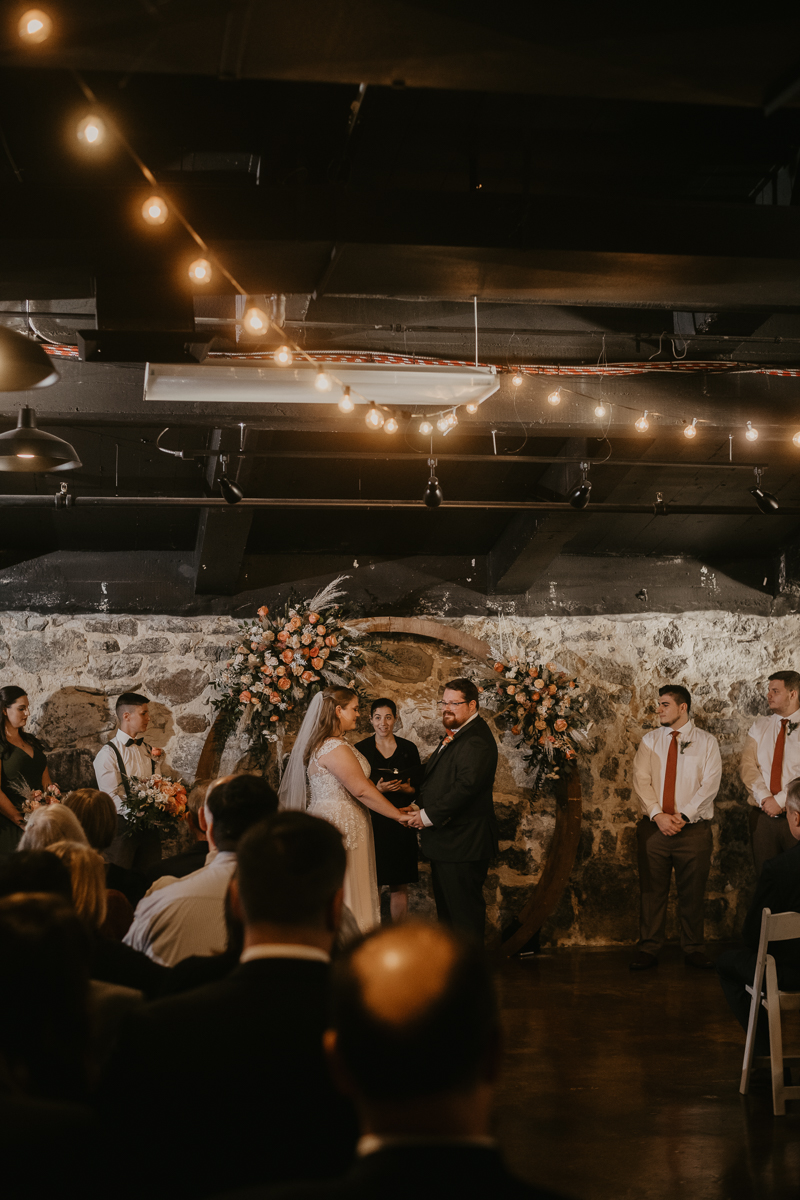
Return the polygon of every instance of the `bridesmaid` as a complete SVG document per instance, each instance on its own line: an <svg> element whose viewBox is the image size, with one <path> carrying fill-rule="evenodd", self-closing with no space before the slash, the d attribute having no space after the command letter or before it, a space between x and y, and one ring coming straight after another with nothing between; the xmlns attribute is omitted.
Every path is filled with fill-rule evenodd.
<svg viewBox="0 0 800 1200"><path fill-rule="evenodd" d="M380 698L372 702L370 721L375 731L374 735L358 743L357 748L370 763L372 780L380 792L398 809L413 802L421 770L419 754L414 742L394 735L397 705L389 698ZM390 911L393 922L402 920L408 913L408 884L418 881L418 846L414 832L372 811L378 886L388 885L390 892Z"/></svg>
<svg viewBox="0 0 800 1200"><path fill-rule="evenodd" d="M28 698L23 689L15 686L0 687L0 859L16 850L24 828L22 809L25 792L19 790L21 783L27 783L32 790L43 789L51 784L45 753L39 741L24 729L30 710Z"/></svg>

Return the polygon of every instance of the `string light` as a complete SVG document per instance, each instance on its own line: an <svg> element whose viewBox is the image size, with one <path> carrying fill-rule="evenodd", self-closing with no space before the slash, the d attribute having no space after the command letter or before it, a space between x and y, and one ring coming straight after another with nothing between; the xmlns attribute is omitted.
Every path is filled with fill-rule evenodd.
<svg viewBox="0 0 800 1200"><path fill-rule="evenodd" d="M18 23L18 32L21 39L28 44L37 44L46 40L52 32L52 20L46 13L38 9L32 9L25 12Z"/></svg>
<svg viewBox="0 0 800 1200"><path fill-rule="evenodd" d="M793 436L792 441L795 446L800 448L800 431Z"/></svg>
<svg viewBox="0 0 800 1200"><path fill-rule="evenodd" d="M321 392L327 392L331 390L332 385L331 380L322 367L319 367L315 378L314 385L315 389Z"/></svg>
<svg viewBox="0 0 800 1200"><path fill-rule="evenodd" d="M595 417L600 418L605 418L607 411L605 405L601 402L595 406L594 413Z"/></svg>
<svg viewBox="0 0 800 1200"><path fill-rule="evenodd" d="M211 264L206 259L198 259L191 263L188 271L190 279L194 282L202 284L206 284L210 283L212 276Z"/></svg>
<svg viewBox="0 0 800 1200"><path fill-rule="evenodd" d="M757 440L759 435L758 430L753 427L750 421L748 421L745 436L748 441L753 442Z"/></svg>
<svg viewBox="0 0 800 1200"><path fill-rule="evenodd" d="M146 223L153 225L161 225L166 222L168 215L168 208L165 201L160 196L151 196L144 203L142 209L142 216Z"/></svg>
<svg viewBox="0 0 800 1200"><path fill-rule="evenodd" d="M354 409L354 403L351 396L350 387L346 385L343 389L342 395L338 402L339 410L344 413L351 413Z"/></svg>
<svg viewBox="0 0 800 1200"><path fill-rule="evenodd" d="M385 422L383 427L385 432L391 434L397 432L398 428L399 428L398 423L395 418L390 416Z"/></svg>
<svg viewBox="0 0 800 1200"><path fill-rule="evenodd" d="M513 386L518 387L522 385L524 378L522 374L517 370L512 377L511 382Z"/></svg>
<svg viewBox="0 0 800 1200"><path fill-rule="evenodd" d="M93 147L100 144L104 140L106 133L106 128L104 122L98 117L94 115L90 115L83 119L79 124L77 128L77 135L80 142Z"/></svg>
<svg viewBox="0 0 800 1200"><path fill-rule="evenodd" d="M647 410L645 410L642 416L635 423L635 428L640 432L646 432L649 428L649 423L647 419Z"/></svg>
<svg viewBox="0 0 800 1200"><path fill-rule="evenodd" d="M479 407L478 403L469 402L465 407L468 413L473 414L477 412Z"/></svg>
<svg viewBox="0 0 800 1200"><path fill-rule="evenodd" d="M550 405L556 406L560 404L561 400L561 394L560 387L554 391L550 393L547 398Z"/></svg>
<svg viewBox="0 0 800 1200"><path fill-rule="evenodd" d="M433 427L431 423L425 418L420 424L419 429L419 433L423 435L430 435L433 431Z"/></svg>
<svg viewBox="0 0 800 1200"><path fill-rule="evenodd" d="M384 419L383 415L373 402L371 402L365 420L367 425L374 429L380 429L384 423Z"/></svg>
<svg viewBox="0 0 800 1200"><path fill-rule="evenodd" d="M697 420L695 417L691 423L686 425L682 432L687 439L693 439L697 433L696 426Z"/></svg>
<svg viewBox="0 0 800 1200"><path fill-rule="evenodd" d="M269 320L265 312L257 306L251 306L245 312L243 319L243 325L248 332L258 335L266 332L269 325Z"/></svg>
<svg viewBox="0 0 800 1200"><path fill-rule="evenodd" d="M273 358L276 363L283 366L291 365L293 361L293 354L289 347L285 345L281 345L273 354Z"/></svg>
<svg viewBox="0 0 800 1200"><path fill-rule="evenodd" d="M444 434L450 427L449 414L440 417L437 421L437 429Z"/></svg>

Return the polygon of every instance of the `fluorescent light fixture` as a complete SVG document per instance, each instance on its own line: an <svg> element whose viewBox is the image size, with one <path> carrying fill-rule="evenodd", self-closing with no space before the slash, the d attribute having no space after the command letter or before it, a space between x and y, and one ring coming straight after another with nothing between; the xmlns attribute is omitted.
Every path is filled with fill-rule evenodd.
<svg viewBox="0 0 800 1200"><path fill-rule="evenodd" d="M315 385L320 364L295 360L291 367L280 367L270 362L234 360L200 364L173 364L147 363L143 399L153 402L228 403L324 404ZM331 362L323 365L342 385L350 388L355 405L372 403L411 409L427 405L437 408L451 408L468 403L481 403L500 389L494 367L460 367L429 365L405 366L366 364L347 364Z"/></svg>

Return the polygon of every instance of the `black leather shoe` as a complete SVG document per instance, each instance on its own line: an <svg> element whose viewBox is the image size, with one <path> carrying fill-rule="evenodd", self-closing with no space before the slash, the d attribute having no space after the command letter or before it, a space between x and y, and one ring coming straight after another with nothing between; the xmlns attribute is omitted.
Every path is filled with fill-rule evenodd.
<svg viewBox="0 0 800 1200"><path fill-rule="evenodd" d="M633 971L642 971L658 966L658 960L656 956L642 951L637 951L634 955L629 964L629 969Z"/></svg>
<svg viewBox="0 0 800 1200"><path fill-rule="evenodd" d="M699 969L706 970L714 970L714 964L703 951L696 951L689 954L685 955L684 960L686 965Z"/></svg>

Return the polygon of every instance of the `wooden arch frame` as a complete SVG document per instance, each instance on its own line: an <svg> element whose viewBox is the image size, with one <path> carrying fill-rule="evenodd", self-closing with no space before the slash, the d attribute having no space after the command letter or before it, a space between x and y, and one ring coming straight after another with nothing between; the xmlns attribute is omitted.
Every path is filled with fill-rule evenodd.
<svg viewBox="0 0 800 1200"><path fill-rule="evenodd" d="M555 828L549 854L541 874L504 940L501 935L496 936L492 947L506 958L518 952L542 926L557 906L572 870L580 835L582 816L582 805L579 775L575 770L557 796ZM399 633L428 638L459 647L483 663L491 653L487 643L457 628L420 618L372 617L349 622L365 633ZM197 768L197 778L208 778L217 775L224 747L219 716L209 731Z"/></svg>

